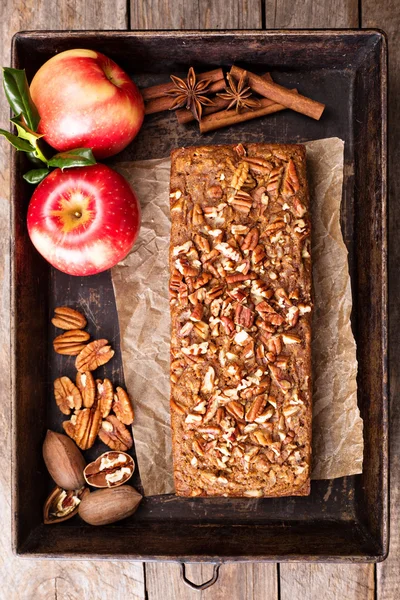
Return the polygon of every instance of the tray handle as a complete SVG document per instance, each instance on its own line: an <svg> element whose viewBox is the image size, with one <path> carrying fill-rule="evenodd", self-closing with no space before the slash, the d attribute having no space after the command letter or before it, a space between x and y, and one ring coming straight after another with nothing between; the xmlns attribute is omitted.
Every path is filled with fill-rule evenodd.
<svg viewBox="0 0 400 600"><path fill-rule="evenodd" d="M201 591L206 589L210 587L215 584L218 579L219 573L219 569L221 565L220 563L214 563L213 570L213 574L211 578L207 581L201 584L196 584L189 580L186 576L186 564L181 562L181 575L184 583L190 587L195 590Z"/></svg>

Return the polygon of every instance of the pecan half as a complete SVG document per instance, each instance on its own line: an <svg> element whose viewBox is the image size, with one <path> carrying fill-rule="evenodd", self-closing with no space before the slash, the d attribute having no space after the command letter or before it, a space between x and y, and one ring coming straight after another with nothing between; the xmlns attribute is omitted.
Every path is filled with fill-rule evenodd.
<svg viewBox="0 0 400 600"><path fill-rule="evenodd" d="M127 425L131 425L134 420L134 412L131 401L126 391L120 387L116 387L116 394L114 394L114 401L112 405L112 409L118 418L123 424Z"/></svg>
<svg viewBox="0 0 400 600"><path fill-rule="evenodd" d="M109 415L102 423L98 434L102 442L108 446L113 450L124 452L132 447L133 443L132 437L128 429L120 422L118 418L113 415Z"/></svg>
<svg viewBox="0 0 400 600"><path fill-rule="evenodd" d="M56 337L53 341L53 348L58 354L74 356L78 355L86 346L87 341L90 339L90 335L88 332L78 329L70 330Z"/></svg>
<svg viewBox="0 0 400 600"><path fill-rule="evenodd" d="M101 425L101 411L97 408L84 408L77 413L75 428L75 442L82 450L86 450L93 446Z"/></svg>
<svg viewBox="0 0 400 600"><path fill-rule="evenodd" d="M114 352L106 339L98 339L100 340L95 340L87 345L77 356L75 364L77 370L81 372L92 371L100 366L105 364L114 356Z"/></svg>
<svg viewBox="0 0 400 600"><path fill-rule="evenodd" d="M72 410L80 410L82 403L82 398L79 390L68 377L65 376L54 380L54 394L57 405L63 414L68 415L70 414Z"/></svg>
<svg viewBox="0 0 400 600"><path fill-rule="evenodd" d="M55 308L54 312L54 316L51 321L54 326L64 330L68 330L81 329L85 327L87 323L86 318L79 312L69 307L63 306Z"/></svg>
<svg viewBox="0 0 400 600"><path fill-rule="evenodd" d="M72 415L70 420L67 420L62 423L62 426L65 432L71 439L75 440L75 436L76 430L75 431L77 415L75 414L73 415Z"/></svg>
<svg viewBox="0 0 400 600"><path fill-rule="evenodd" d="M81 393L84 408L90 408L93 406L96 394L95 382L92 374L89 370L84 373L78 372L76 378L76 384Z"/></svg>
<svg viewBox="0 0 400 600"><path fill-rule="evenodd" d="M96 380L97 396L97 400L100 411L103 419L107 417L110 413L113 401L113 387L112 382L108 379L106 377L103 381L99 379Z"/></svg>

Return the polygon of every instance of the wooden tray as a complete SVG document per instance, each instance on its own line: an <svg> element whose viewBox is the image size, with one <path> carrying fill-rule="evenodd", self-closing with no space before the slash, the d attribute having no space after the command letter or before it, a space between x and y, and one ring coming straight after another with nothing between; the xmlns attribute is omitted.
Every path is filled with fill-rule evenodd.
<svg viewBox="0 0 400 600"><path fill-rule="evenodd" d="M296 142L334 136L345 139L345 170L341 225L348 250L354 302L353 326L358 348L358 401L364 423L364 474L330 481L313 481L310 497L255 500L247 499L182 499L171 495L146 498L135 516L111 527L91 527L76 518L56 526L42 525L42 506L51 485L40 451L47 427L62 432L60 415L52 397L52 381L62 374L74 375L73 360L53 355L51 341L54 333L50 320L54 306L66 304L80 306L89 317L89 333L113 340L117 356L103 369L104 375L123 384L118 322L109 272L86 278L69 277L51 268L32 247L26 231L26 212L32 189L21 177L27 166L23 154L13 154L12 167L13 237L12 241L13 349L13 469L14 547L18 555L104 557L144 560L227 561L382 561L388 552L388 431L387 374L386 193L386 41L381 31L172 32L20 32L13 38L12 65L27 70L28 80L52 54L75 47L90 48L106 53L130 73L141 87L167 81L169 73L185 73L190 64L200 71L236 63L260 73L270 70L277 81L328 105L320 123L288 111L200 137L196 126L178 126L172 112L149 116L135 142L111 162L167 156L173 146L242 142ZM106 449L99 443L86 454L90 458ZM132 484L141 489L138 473Z"/></svg>

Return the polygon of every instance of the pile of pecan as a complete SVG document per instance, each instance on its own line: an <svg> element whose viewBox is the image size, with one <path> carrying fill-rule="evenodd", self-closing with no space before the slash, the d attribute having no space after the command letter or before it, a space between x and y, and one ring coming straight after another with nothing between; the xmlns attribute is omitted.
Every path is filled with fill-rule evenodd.
<svg viewBox="0 0 400 600"><path fill-rule="evenodd" d="M86 318L79 312L69 307L57 307L52 321L53 325L66 331L54 339L53 345L56 352L66 355L76 356L75 364L77 371L75 384L67 375L57 378L54 382L54 394L57 405L63 414L70 416L69 420L63 422L64 430L82 450L87 450L93 445L97 437L114 451L125 451L131 448L133 443L131 433L127 427L133 423L134 413L129 396L123 388L117 387L115 391L112 383L107 377L103 380L94 378L92 371L105 364L114 356L114 352L106 339L100 339L89 342L90 334L82 329L87 325Z"/></svg>

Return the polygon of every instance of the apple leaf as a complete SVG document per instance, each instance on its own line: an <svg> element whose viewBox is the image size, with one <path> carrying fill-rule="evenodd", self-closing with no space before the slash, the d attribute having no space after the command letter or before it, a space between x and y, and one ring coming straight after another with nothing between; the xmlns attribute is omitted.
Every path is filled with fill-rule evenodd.
<svg viewBox="0 0 400 600"><path fill-rule="evenodd" d="M16 149L22 151L30 153L34 151L35 149L28 141L17 136L3 129L0 129L0 135L4 136Z"/></svg>
<svg viewBox="0 0 400 600"><path fill-rule="evenodd" d="M38 143L39 139L44 136L31 130L22 119L21 115L10 120L16 126L19 138L27 140L34 148L34 156L44 163L47 164L47 160L42 151Z"/></svg>
<svg viewBox="0 0 400 600"><path fill-rule="evenodd" d="M50 172L48 169L44 168L42 169L34 169L29 171L23 175L23 177L28 183L33 184L37 184L41 182L49 173Z"/></svg>
<svg viewBox="0 0 400 600"><path fill-rule="evenodd" d="M21 70L8 67L3 67L3 84L5 93L8 101L13 111L17 115L22 114L27 124L31 130L36 131L40 121L40 117L37 109L31 98L28 82L26 77L25 70Z"/></svg>
<svg viewBox="0 0 400 600"><path fill-rule="evenodd" d="M68 151L59 153L48 160L48 166L61 168L63 170L64 168L79 167L88 166L96 164L96 161L90 148L79 148Z"/></svg>

